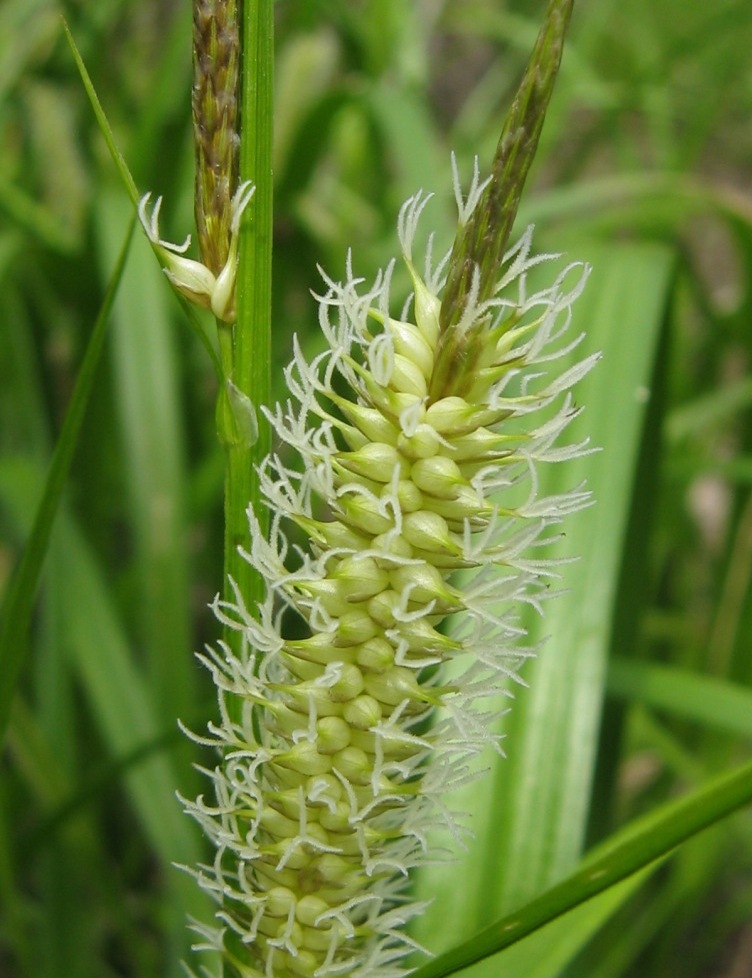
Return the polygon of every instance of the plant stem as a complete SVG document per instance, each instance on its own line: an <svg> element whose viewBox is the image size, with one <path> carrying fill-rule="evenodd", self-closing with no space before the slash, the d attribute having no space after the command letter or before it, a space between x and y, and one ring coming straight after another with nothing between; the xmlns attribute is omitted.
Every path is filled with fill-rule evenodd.
<svg viewBox="0 0 752 978"><path fill-rule="evenodd" d="M231 379L236 388L256 405L270 402L271 374L271 282L272 240L272 119L273 33L272 0L245 0L242 13L242 32L240 180L253 180L257 191L242 223L237 284L237 318L233 334ZM267 453L269 446L268 427L261 424L258 438L252 446L242 437L228 447L225 493L225 595L233 600L229 579L235 581L251 611L262 596L262 582L237 549L249 547L249 532L246 511L250 502L262 520L265 516L260 504L256 467ZM239 642L239 633L226 630L225 639L233 648Z"/></svg>

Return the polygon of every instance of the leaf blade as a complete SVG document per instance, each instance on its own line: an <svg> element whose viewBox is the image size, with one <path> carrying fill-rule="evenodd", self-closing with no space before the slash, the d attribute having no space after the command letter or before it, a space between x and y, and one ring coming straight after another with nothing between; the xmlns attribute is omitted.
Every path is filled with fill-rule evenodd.
<svg viewBox="0 0 752 978"><path fill-rule="evenodd" d="M26 647L25 636L30 620L38 584L53 525L73 457L103 346L110 314L123 275L134 227L132 220L108 285L103 304L91 334L58 441L56 445L28 542L6 593L0 625L0 660L3 664L0 674L0 742L3 738L9 720L11 703L22 668Z"/></svg>

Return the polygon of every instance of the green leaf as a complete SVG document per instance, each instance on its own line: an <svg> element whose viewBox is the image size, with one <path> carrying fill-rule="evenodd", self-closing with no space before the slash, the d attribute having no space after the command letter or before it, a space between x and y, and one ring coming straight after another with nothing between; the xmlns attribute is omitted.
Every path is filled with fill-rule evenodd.
<svg viewBox="0 0 752 978"><path fill-rule="evenodd" d="M517 942L543 925L651 864L694 835L752 801L752 761L734 770L723 774L687 796L664 805L656 811L630 825L590 855L576 872L520 909L496 922L465 943L412 972L414 978L440 978L452 974Z"/></svg>
<svg viewBox="0 0 752 978"><path fill-rule="evenodd" d="M139 194L133 178L126 162L116 143L115 138L85 65L67 23L63 21L64 30L85 89L106 144L134 207L138 209L139 199Z"/></svg>
<svg viewBox="0 0 752 978"><path fill-rule="evenodd" d="M59 592L54 596L62 611L60 626L63 646L81 679L93 713L113 754L118 757L127 755L163 735L151 696L133 662L127 641L111 599L104 587L101 570L70 517L62 511L51 551L51 585ZM133 793L134 806L142 817L144 828L156 850L167 862L196 855L195 836L188 821L180 813L173 794L178 781L165 756L159 756L130 772L127 779ZM30 522L33 511L34 488L38 483L36 467L26 462L5 461L0 466L0 497L15 523L22 528Z"/></svg>
<svg viewBox="0 0 752 978"><path fill-rule="evenodd" d="M174 793L184 778L178 777L173 760L164 750L157 754L143 750L145 745L156 741L165 733L149 689L134 663L128 641L104 583L102 571L71 519L62 512L51 551L50 586L55 604L62 612L59 624L59 643L80 683L89 708L102 737L117 763L124 763L123 784L142 830L166 871L166 884L171 895L164 909L173 935L179 935L180 949L176 954L186 954L185 914L208 917L205 897L187 875L166 868L174 862L195 866L202 856L197 828L183 814ZM30 522L36 475L35 468L24 463L0 463L0 497L17 524L22 526ZM127 760L140 753L141 762L129 767Z"/></svg>
<svg viewBox="0 0 752 978"><path fill-rule="evenodd" d="M646 868L551 921L523 939L507 948L497 956L486 958L463 970L465 978L497 978L501 974L506 978L559 978L563 970L604 925L644 884L661 862L657 861Z"/></svg>
<svg viewBox="0 0 752 978"><path fill-rule="evenodd" d="M711 676L695 674L675 667L617 657L610 661L607 680L609 692L616 696L698 722L711 728L752 738L752 690L737 684Z"/></svg>
<svg viewBox="0 0 752 978"><path fill-rule="evenodd" d="M100 311L91 335L51 463L31 533L19 565L6 592L0 624L0 741L4 735L9 717L10 707L27 648L27 633L42 566L49 542L50 534L73 456L103 345L110 313L122 276L133 231L133 221L125 238Z"/></svg>

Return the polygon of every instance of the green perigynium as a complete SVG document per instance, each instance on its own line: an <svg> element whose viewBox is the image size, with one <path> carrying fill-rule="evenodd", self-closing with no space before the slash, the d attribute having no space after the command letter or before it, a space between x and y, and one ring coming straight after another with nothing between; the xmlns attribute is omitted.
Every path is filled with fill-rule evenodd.
<svg viewBox="0 0 752 978"><path fill-rule="evenodd" d="M393 262L369 289L348 267L343 283L325 277L327 291L319 299L319 323L329 346L309 363L298 344L285 376L291 399L266 413L281 443L261 466L262 491L272 519L266 535L257 512L249 509L252 543L247 558L266 583L266 599L254 612L237 590L235 603L214 599L215 614L243 638L241 655L222 643L203 657L219 690L221 719L202 740L217 747L221 761L210 773L214 797L186 805L216 846L216 859L195 874L219 905L216 927L199 927L206 947L221 948L230 969L247 978L386 978L404 973L403 958L415 948L404 927L421 908L408 897L408 873L428 859L427 831L442 823L457 837L462 826L442 798L470 776L470 762L487 744L498 749L497 712L485 705L530 655L515 611L523 601L538 608L556 568L536 553L566 515L588 504L582 486L562 495L544 497L537 492L537 467L587 452L586 443L559 445L558 438L578 412L569 391L596 361L592 356L564 370L556 362L582 339L570 336L573 303L585 284L588 268L571 264L544 290L528 292L528 270L552 256L530 256L531 229L505 254L491 298L479 302L471 290L457 328L471 338L473 369L449 371L442 389L432 392L446 259L418 274L413 258L414 231L428 198L419 193L403 206L398 224L402 255L413 283L412 301L396 316L389 301ZM466 201L456 188L461 223L467 223L483 191L476 174ZM448 615L457 616L449 634L439 627ZM453 661L450 681L441 666Z"/></svg>

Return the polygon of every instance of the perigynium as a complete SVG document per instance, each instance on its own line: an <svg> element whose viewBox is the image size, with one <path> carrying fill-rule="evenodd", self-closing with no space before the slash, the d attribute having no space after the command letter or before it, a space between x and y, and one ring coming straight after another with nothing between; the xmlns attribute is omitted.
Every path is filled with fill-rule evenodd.
<svg viewBox="0 0 752 978"><path fill-rule="evenodd" d="M212 796L186 805L216 847L214 862L195 871L199 884L217 900L217 926L198 926L205 947L221 950L229 969L246 978L386 978L404 973L404 958L415 948L404 928L420 908L409 896L409 871L429 859L427 829L443 823L456 837L463 823L445 804L445 794L471 777L471 760L487 745L498 750L497 713L487 704L531 653L518 617L520 602L539 608L556 568L539 553L564 517L589 502L583 487L552 497L538 493L538 467L566 461L588 450L586 443L560 444L560 437L577 412L570 390L595 362L593 355L566 369L558 365L583 336L571 328L573 303L585 284L588 268L569 264L546 289L528 289L529 270L555 256L531 255L531 228L508 250L486 299L471 286L453 337L454 363L441 363L441 306L447 258L433 265L430 238L422 276L413 255L416 227L429 197L418 192L402 207L397 230L414 294L398 314L390 297L393 262L370 286L355 276L349 259L343 282L324 276L325 292L319 298L319 324L328 348L309 361L297 342L284 378L290 399L265 412L280 443L260 469L263 499L270 512L269 533L252 507L249 560L265 582L265 601L250 609L236 587L234 602L214 599L216 616L240 634L240 653L221 642L202 657L219 691L220 720L200 742L215 746L220 760L211 772ZM476 171L467 199L455 188L461 225L466 226L483 194Z"/></svg>

